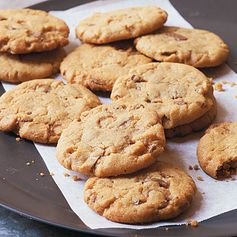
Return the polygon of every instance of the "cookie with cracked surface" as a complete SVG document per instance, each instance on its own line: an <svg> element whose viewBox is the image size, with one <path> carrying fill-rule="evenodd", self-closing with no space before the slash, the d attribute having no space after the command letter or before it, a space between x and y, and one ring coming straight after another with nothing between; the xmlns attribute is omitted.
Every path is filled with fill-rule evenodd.
<svg viewBox="0 0 237 237"><path fill-rule="evenodd" d="M146 103L156 109L162 119L162 123L165 129L173 128L182 125L190 123L206 113L213 105L213 90L211 81L201 72L197 69L189 65L174 63L152 63L144 65L138 66L130 71L127 75L120 77L115 83L111 95L112 101L119 101L119 103L123 103L127 101L136 101L139 103Z"/></svg>
<svg viewBox="0 0 237 237"><path fill-rule="evenodd" d="M206 173L214 178L218 179L225 178L231 176L231 174L236 173L237 163L237 122L223 122L225 123L216 124L212 125L206 132L204 136L200 140L197 150L197 154L199 163L202 168Z"/></svg>
<svg viewBox="0 0 237 237"><path fill-rule="evenodd" d="M214 103L210 110L208 111L203 115L192 122L188 124L181 125L170 129L165 129L165 134L166 138L180 137L185 136L193 132L197 132L202 130L206 128L213 122L216 117L217 111L217 107L215 99L213 97Z"/></svg>
<svg viewBox="0 0 237 237"><path fill-rule="evenodd" d="M154 165L146 169L133 174L120 176L113 178L101 178L93 177L88 179L85 185L84 192L84 199L88 206L96 212L111 221L132 224L146 223L170 219L176 217L185 211L189 207L196 192L196 186L192 178L179 168L165 162L161 162L157 161Z"/></svg>
<svg viewBox="0 0 237 237"><path fill-rule="evenodd" d="M60 64L63 59L66 55L64 49L60 48L61 49L56 49L51 51L40 53L24 54L18 55L14 55L6 53L0 53L0 80L12 83L17 83L32 80L37 78L38 79L45 78L51 76L59 71Z"/></svg>
<svg viewBox="0 0 237 237"><path fill-rule="evenodd" d="M81 85L71 85L69 84L65 85L62 81L51 79L40 79L22 83L11 90L3 94L0 99L0 131L12 131L19 135L20 137L41 143L56 143L61 135L63 129L65 129L73 119L79 118L82 112L94 108L100 104L98 97Z"/></svg>
<svg viewBox="0 0 237 237"><path fill-rule="evenodd" d="M174 27L165 27L158 31L157 33L139 37L134 42L136 47L138 51L158 61L165 62L171 62L184 63L199 68L208 67L212 67L217 66L223 63L227 60L229 54L229 50L227 45L223 41L220 37L213 33L205 30L195 29L190 29Z"/></svg>
<svg viewBox="0 0 237 237"><path fill-rule="evenodd" d="M123 75L129 71L133 67L137 65L144 64L152 62L151 59L141 54L134 48L132 43L127 41L121 41L123 42L118 42L108 45L99 45L83 44L76 49L67 56L62 63L60 68L62 76L68 81L72 83L74 82L78 82L92 90L111 91L114 83L119 76Z"/></svg>
<svg viewBox="0 0 237 237"><path fill-rule="evenodd" d="M141 169L147 167L155 162L159 154L163 152L165 144L165 139L163 127L160 123L160 119L156 112L147 108L143 105L134 104L121 105L113 103L111 104L105 104L82 114L81 119L70 124L68 128L64 130L59 140L57 147L57 157L60 163L66 168L89 175L94 175L100 177L116 176L122 174L131 173Z"/></svg>
<svg viewBox="0 0 237 237"><path fill-rule="evenodd" d="M98 44L103 44L121 40L133 38L146 34L150 33L162 27L167 19L167 13L163 10L158 7L152 6L148 6L144 7L136 7L117 10L109 12L101 13L96 13L89 17L81 21L76 28L76 34L79 39L84 42Z"/></svg>
<svg viewBox="0 0 237 237"><path fill-rule="evenodd" d="M37 52L48 51L60 47L67 45L68 43L69 28L64 21L47 13L43 11L30 9L12 9L10 10L0 10L0 52L7 52L13 54L20 54L33 52Z"/></svg>

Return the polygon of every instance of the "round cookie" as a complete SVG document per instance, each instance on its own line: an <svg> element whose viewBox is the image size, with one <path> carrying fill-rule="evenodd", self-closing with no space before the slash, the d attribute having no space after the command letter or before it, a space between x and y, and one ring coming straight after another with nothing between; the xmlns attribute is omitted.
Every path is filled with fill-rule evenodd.
<svg viewBox="0 0 237 237"><path fill-rule="evenodd" d="M78 84L70 85L71 84L64 85L62 81L51 79L42 79L24 82L13 89L3 94L0 99L0 131L13 131L21 137L40 143L56 143L61 135L63 129L67 127L72 120L80 117L81 113L94 107L98 106L100 102L96 95L95 95L86 88Z"/></svg>
<svg viewBox="0 0 237 237"><path fill-rule="evenodd" d="M198 68L209 67L213 67L221 64L227 60L229 54L229 50L227 45L223 41L220 37L215 34L205 30L194 29L190 29L174 27L164 27L156 33L145 36L141 36L135 40L135 45L138 51L158 61L165 62L172 62L183 63L191 65Z"/></svg>
<svg viewBox="0 0 237 237"><path fill-rule="evenodd" d="M209 175L216 179L228 177L232 174L236 173L237 163L237 122L224 122L226 123L215 124L210 127L206 132L204 136L200 140L197 150L197 154L200 165L205 172Z"/></svg>
<svg viewBox="0 0 237 237"><path fill-rule="evenodd" d="M192 122L188 124L181 125L170 129L165 129L165 134L166 138L180 137L185 136L193 132L197 132L203 130L203 129L208 127L214 120L216 116L217 112L217 107L214 97L213 99L214 103L210 110L208 111L203 115Z"/></svg>
<svg viewBox="0 0 237 237"><path fill-rule="evenodd" d="M165 144L165 139L163 127L160 123L160 118L154 110L150 110L141 104L132 105L134 104L121 105L114 103L110 104L105 104L94 109L88 112L83 113L80 120L72 122L67 129L64 130L59 140L57 147L57 157L60 163L66 168L89 175L94 175L100 177L116 176L122 174L131 173L149 166L156 161L158 155L163 152Z"/></svg>
<svg viewBox="0 0 237 237"><path fill-rule="evenodd" d="M69 29L63 20L48 14L47 12L42 11L38 10L26 9L12 9L10 10L0 10L0 52L7 52L13 54L20 54L34 52L39 52L51 50L60 47L65 46L68 42Z"/></svg>
<svg viewBox="0 0 237 237"><path fill-rule="evenodd" d="M189 207L196 192L196 186L192 178L180 169L179 168L167 163L158 161L154 164L146 169L130 175L116 177L114 178L101 178L93 177L88 179L85 185L84 192L84 199L88 206L96 212L111 221L132 224L137 224L146 223L170 219L176 217L185 211Z"/></svg>
<svg viewBox="0 0 237 237"><path fill-rule="evenodd" d="M173 63L152 63L139 66L133 69L125 76L121 77L115 82L111 95L113 101L119 101L119 103L123 103L127 101L135 101L139 103L146 103L155 108L162 120L162 123L165 129L173 128L181 125L188 124L205 114L213 105L213 90L211 82L202 72L191 66L183 64Z"/></svg>
<svg viewBox="0 0 237 237"><path fill-rule="evenodd" d="M67 56L64 60L61 65L61 73L64 78L71 83L78 82L92 90L111 91L114 83L119 76L123 75L128 72L128 70L137 65L143 64L150 63L152 60L136 51L131 43L132 42L122 41L107 45L97 45L83 44Z"/></svg>
<svg viewBox="0 0 237 237"><path fill-rule="evenodd" d="M122 9L109 12L101 13L96 13L89 17L81 21L76 28L76 34L79 39L84 42L98 44L103 44L116 41L133 38L155 31L163 26L167 19L167 13L163 10L157 7L153 6L147 6L145 7L138 7Z"/></svg>
<svg viewBox="0 0 237 237"><path fill-rule="evenodd" d="M0 53L0 80L12 83L17 83L31 80L36 79L45 78L51 76L59 71L60 64L63 59L65 55L64 49L61 48L46 52L40 53L34 53L28 54L14 55L6 53Z"/></svg>

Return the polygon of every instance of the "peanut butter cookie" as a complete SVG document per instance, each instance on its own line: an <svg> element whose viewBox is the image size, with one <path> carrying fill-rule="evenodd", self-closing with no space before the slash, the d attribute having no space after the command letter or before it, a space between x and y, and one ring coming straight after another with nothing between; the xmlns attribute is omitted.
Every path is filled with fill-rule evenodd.
<svg viewBox="0 0 237 237"><path fill-rule="evenodd" d="M57 147L57 157L59 161L65 168L86 174L101 177L116 176L122 174L131 173L141 169L147 167L156 161L158 155L163 152L165 144L165 139L163 127L160 123L160 119L155 111L144 108L144 105L133 104L121 105L114 103L110 104L105 104L82 114L81 119L70 124L68 128L64 130L59 140Z"/></svg>
<svg viewBox="0 0 237 237"><path fill-rule="evenodd" d="M167 17L167 13L163 10L157 7L153 6L147 6L145 7L139 7L129 8L102 13L96 13L89 17L81 21L76 28L76 34L78 38L84 42L98 44L102 44L121 40L138 37L138 36L153 32L155 30L161 28L166 21Z"/></svg>
<svg viewBox="0 0 237 237"><path fill-rule="evenodd" d="M137 65L149 63L153 60L147 57L142 55L134 49L132 42L122 41L107 45L101 45L99 46L87 44L83 44L67 56L64 60L61 65L61 73L64 78L71 83L78 82L92 90L111 91L114 83L119 76L123 75L129 71L133 67Z"/></svg>
<svg viewBox="0 0 237 237"><path fill-rule="evenodd" d="M111 97L113 101L118 101L118 103L123 103L127 101L131 101L141 103L145 103L155 108L162 120L162 123L165 129L170 129L181 125L188 124L199 118L207 112L214 105L213 96L213 90L211 82L202 72L191 66L183 64L173 63L149 63L151 64L142 65L130 70L130 72L125 76L120 77L115 83L112 92Z"/></svg>
<svg viewBox="0 0 237 237"><path fill-rule="evenodd" d="M24 82L13 89L3 94L0 99L0 131L13 131L21 137L40 143L57 143L63 129L67 127L72 120L79 118L81 113L94 107L98 106L100 102L96 95L95 95L86 88L78 84L70 85L71 84L64 85L62 81L51 79L42 79Z"/></svg>
<svg viewBox="0 0 237 237"><path fill-rule="evenodd" d="M172 62L183 63L191 65L198 68L218 66L227 60L229 54L229 50L227 45L223 41L220 37L213 33L205 30L194 29L190 29L174 27L165 27L156 33L145 36L141 36L135 40L135 44L138 51L158 61L165 62Z"/></svg>
<svg viewBox="0 0 237 237"><path fill-rule="evenodd" d="M13 9L9 10L0 10L0 52L7 52L13 54L20 54L34 52L39 52L46 51L54 49L58 47L65 46L68 42L69 29L63 20L53 16L44 11L28 9Z"/></svg>
<svg viewBox="0 0 237 237"><path fill-rule="evenodd" d="M197 154L199 162L203 170L209 175L216 179L228 177L232 174L236 173L237 163L237 122L224 122L226 123L214 124L208 129L205 134L200 140L197 150Z"/></svg>
<svg viewBox="0 0 237 237"><path fill-rule="evenodd" d="M111 221L132 224L146 223L170 219L176 217L185 211L189 207L196 192L196 186L191 177L177 167L167 163L158 161L153 165L146 169L130 175L126 175L113 178L101 178L93 177L88 179L85 185L84 194L84 199L88 206L96 212Z"/></svg>
<svg viewBox="0 0 237 237"><path fill-rule="evenodd" d="M65 55L65 50L61 48L56 50L40 53L34 53L28 54L14 55L6 53L0 53L0 80L12 83L17 83L27 81L34 79L39 79L48 77L58 72L59 70L60 64L63 59Z"/></svg>

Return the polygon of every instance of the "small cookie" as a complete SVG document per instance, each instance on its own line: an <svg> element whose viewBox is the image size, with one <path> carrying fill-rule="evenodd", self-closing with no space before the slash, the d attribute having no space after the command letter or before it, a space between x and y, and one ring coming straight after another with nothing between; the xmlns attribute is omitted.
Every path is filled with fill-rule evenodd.
<svg viewBox="0 0 237 237"><path fill-rule="evenodd" d="M124 101L136 101L139 103L147 103L156 109L162 119L162 123L165 129L173 128L181 125L188 124L199 118L207 112L213 105L213 91L211 81L201 72L195 68L184 64L172 63L152 63L139 66L133 69L125 76L119 78L115 83L112 92L111 97L113 101L119 101L119 103L124 103Z"/></svg>
<svg viewBox="0 0 237 237"><path fill-rule="evenodd" d="M0 10L0 52L7 52L13 54L20 54L34 52L39 52L51 50L60 47L67 45L68 43L69 28L68 27L63 20L48 14L47 12L42 11L38 10L26 9L13 9L9 10Z"/></svg>
<svg viewBox="0 0 237 237"><path fill-rule="evenodd" d="M60 68L62 76L68 81L72 83L74 82L78 82L90 89L93 90L111 91L114 83L119 76L123 75L128 72L128 70L137 65L143 64L150 63L152 60L136 51L131 43L132 42L122 41L107 45L97 45L83 44L67 56L62 63Z"/></svg>
<svg viewBox="0 0 237 237"><path fill-rule="evenodd" d="M102 44L116 41L138 37L138 36L150 33L162 27L167 19L167 13L163 10L157 7L153 6L148 6L144 7L139 7L129 8L102 13L97 13L81 21L76 28L76 34L78 38L84 42L98 44Z"/></svg>
<svg viewBox="0 0 237 237"><path fill-rule="evenodd" d="M66 128L71 121L80 117L81 113L94 107L98 106L100 102L96 95L95 95L86 88L77 84L71 85L69 84L65 85L62 81L51 79L42 79L24 82L13 89L3 94L0 99L0 131L13 131L21 137L40 143L56 143L61 135L62 130Z"/></svg>
<svg viewBox="0 0 237 237"><path fill-rule="evenodd" d="M166 138L180 137L185 136L193 132L197 132L203 130L203 129L208 127L214 120L216 117L217 112L217 108L216 103L214 97L213 99L214 103L210 110L208 111L203 115L192 122L188 124L180 125L180 126L169 129L165 129L165 134Z"/></svg>
<svg viewBox="0 0 237 237"><path fill-rule="evenodd" d="M41 53L23 54L19 55L14 55L6 53L0 53L0 80L12 83L17 83L31 80L35 79L39 79L48 77L58 72L59 70L60 64L63 59L65 55L64 49L60 48L52 51L45 52Z"/></svg>
<svg viewBox="0 0 237 237"><path fill-rule="evenodd" d="M111 221L132 224L146 223L170 219L176 217L185 211L189 207L196 192L196 186L192 178L179 168L165 162L158 162L146 169L130 175L115 177L117 178L101 178L93 177L88 179L85 185L84 192L84 199L88 206L96 212Z"/></svg>
<svg viewBox="0 0 237 237"><path fill-rule="evenodd" d="M123 105L113 104L105 104L81 115L81 120L72 122L67 129L64 130L59 140L57 147L57 157L59 161L65 168L86 174L101 177L116 176L122 174L131 173L146 167L155 162L158 155L163 152L165 144L165 139L163 127L160 123L160 119L155 111L144 108L144 105L135 105L131 104Z"/></svg>
<svg viewBox="0 0 237 237"><path fill-rule="evenodd" d="M208 129L205 134L200 140L197 150L197 154L200 165L205 172L209 175L216 179L228 177L232 174L236 173L237 163L237 122L224 122L226 123L215 124Z"/></svg>
<svg viewBox="0 0 237 237"><path fill-rule="evenodd" d="M172 62L183 63L191 65L198 68L209 67L213 67L221 64L227 60L229 54L229 50L227 45L223 41L220 37L213 33L205 30L194 29L190 29L174 27L165 27L156 33L140 37L135 40L135 45L138 51L158 61L165 62Z"/></svg>

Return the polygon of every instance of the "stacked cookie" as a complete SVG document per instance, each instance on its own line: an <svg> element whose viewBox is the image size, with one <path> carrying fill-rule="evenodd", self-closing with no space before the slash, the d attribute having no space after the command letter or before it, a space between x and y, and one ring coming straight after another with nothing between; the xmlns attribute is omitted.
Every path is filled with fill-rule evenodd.
<svg viewBox="0 0 237 237"><path fill-rule="evenodd" d="M61 48L68 44L68 38L69 30L66 24L61 20L43 11L27 9L18 9L16 10L0 10L0 80L12 83L17 83L27 81L38 78L39 79L48 77L58 72L60 64L66 52Z"/></svg>

